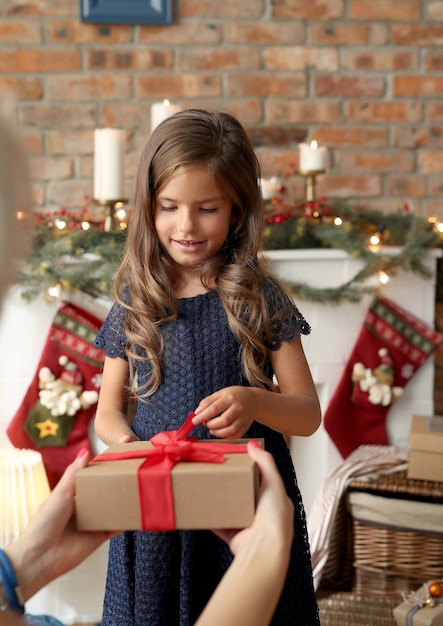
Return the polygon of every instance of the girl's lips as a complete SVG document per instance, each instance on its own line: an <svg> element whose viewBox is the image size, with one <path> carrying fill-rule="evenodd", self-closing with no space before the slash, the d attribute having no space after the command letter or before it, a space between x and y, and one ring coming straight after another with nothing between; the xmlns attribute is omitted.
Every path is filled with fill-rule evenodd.
<svg viewBox="0 0 443 626"><path fill-rule="evenodd" d="M189 250L195 250L199 248L203 245L204 242L200 241L177 240L174 240L177 245L184 249Z"/></svg>

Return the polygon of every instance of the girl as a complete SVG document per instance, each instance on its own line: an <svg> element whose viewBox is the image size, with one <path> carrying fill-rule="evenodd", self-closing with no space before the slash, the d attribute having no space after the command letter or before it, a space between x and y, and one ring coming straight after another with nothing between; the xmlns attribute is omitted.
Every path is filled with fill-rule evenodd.
<svg viewBox="0 0 443 626"><path fill-rule="evenodd" d="M116 300L98 335L96 345L105 348L106 357L95 425L97 435L107 444L149 439L159 431L178 429L190 411L195 411L193 435L202 438L264 437L266 449L272 453L295 507L294 538L286 582L271 624L312 626L320 624L313 586L304 510L289 451L282 434L309 436L318 428L321 418L317 395L299 337L311 330L277 279L259 261L263 222L258 160L242 125L228 114L189 110L168 117L153 131L141 156L136 182L133 212L125 252L115 283ZM171 533L126 532L111 541L102 626L190 626L194 624L233 558L227 545L209 531L179 531ZM129 394L136 394L137 408L132 424L127 416ZM274 373L278 383L279 394L273 384Z"/></svg>

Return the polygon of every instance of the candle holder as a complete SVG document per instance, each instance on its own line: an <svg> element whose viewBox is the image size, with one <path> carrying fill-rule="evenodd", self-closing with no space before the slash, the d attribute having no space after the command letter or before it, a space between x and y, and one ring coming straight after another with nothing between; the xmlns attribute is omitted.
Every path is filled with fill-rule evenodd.
<svg viewBox="0 0 443 626"><path fill-rule="evenodd" d="M115 214L116 208L120 208L122 206L127 203L127 199L108 200L102 199L96 199L95 202L104 207L104 231L108 232L114 230L118 230L119 226L118 222L116 220Z"/></svg>
<svg viewBox="0 0 443 626"><path fill-rule="evenodd" d="M298 173L305 177L305 191L306 201L310 202L315 200L315 193L316 177L319 175L324 173L326 171L323 169L319 170L299 170Z"/></svg>

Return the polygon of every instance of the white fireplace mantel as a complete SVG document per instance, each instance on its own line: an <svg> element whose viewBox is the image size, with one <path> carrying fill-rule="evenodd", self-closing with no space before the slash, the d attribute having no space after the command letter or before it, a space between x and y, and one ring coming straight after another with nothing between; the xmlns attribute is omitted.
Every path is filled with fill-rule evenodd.
<svg viewBox="0 0 443 626"><path fill-rule="evenodd" d="M325 411L360 331L367 310L373 298L372 294L365 294L359 303L344 302L339 305L310 302L295 298L298 307L312 327L312 333L302 339L307 358L317 387L323 412ZM361 261L351 258L343 250L329 249L269 251L265 253L275 271L282 279L298 283L303 282L315 288L337 287L352 279L363 266ZM305 506L308 512L324 478L341 463L342 458L322 426L315 434L309 438L291 437L291 450ZM382 294L433 327L435 319L435 289L437 260L441 255L441 250L431 250L422 261L433 274L433 278L427 279L413 273L401 271L383 287L376 278L365 284L380 287ZM407 438L412 415L416 413L428 415L433 415L434 361L431 357L412 378L401 397L389 411L387 419L388 438L392 445L407 447ZM400 248L383 248L382 253L397 254Z"/></svg>
<svg viewBox="0 0 443 626"><path fill-rule="evenodd" d="M57 304L47 304L41 297L29 305L15 293L11 293L3 309L0 330L0 447L10 445L4 432L20 403L35 372L47 334L57 308ZM312 334L303 337L303 344L319 394L322 410L326 408L359 332L372 296L366 294L360 303L318 304L296 299L296 303L312 328ZM28 603L27 608L30 612L51 614L66 624L78 622L96 622L100 620L107 554L105 545L84 563L68 574L55 581ZM361 268L361 263L339 250L308 249L275 251L265 253L275 271L285 280L305 283L318 288L338 286L351 279ZM306 510L308 511L323 480L341 461L341 457L322 427L310 438L292 437L290 446ZM406 388L404 393L389 412L387 423L391 444L406 446L410 420L414 413L433 414L434 363L430 358L415 375ZM382 288L383 294L430 325L434 325L435 305L435 280L423 278L411 273L401 272ZM109 303L94 301L77 296L72 300L100 317L106 314ZM435 272L439 251L430 251L424 261L431 271Z"/></svg>

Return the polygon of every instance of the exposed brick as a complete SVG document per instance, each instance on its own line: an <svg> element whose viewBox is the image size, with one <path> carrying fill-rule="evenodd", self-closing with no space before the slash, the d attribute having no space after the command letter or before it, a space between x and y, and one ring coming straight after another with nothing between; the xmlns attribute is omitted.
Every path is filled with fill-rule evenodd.
<svg viewBox="0 0 443 626"><path fill-rule="evenodd" d="M384 94L386 87L386 82L385 78L377 77L370 77L339 75L314 76L314 92L316 96L338 97L347 98L362 97L373 98L380 97Z"/></svg>
<svg viewBox="0 0 443 626"><path fill-rule="evenodd" d="M32 130L24 129L24 139L27 150L30 156L34 155L38 155L43 153L43 148L42 133L33 131Z"/></svg>
<svg viewBox="0 0 443 626"><path fill-rule="evenodd" d="M324 195L329 198L339 197L340 198L355 198L380 195L382 190L380 177L375 175L341 174L333 176L326 174L318 178L318 184L317 191L318 195Z"/></svg>
<svg viewBox="0 0 443 626"><path fill-rule="evenodd" d="M426 71L439 72L443 71L443 52L439 51L433 51L426 54L424 58L424 66Z"/></svg>
<svg viewBox="0 0 443 626"><path fill-rule="evenodd" d="M266 72L262 73L232 73L227 78L227 82L226 93L228 97L249 97L253 96L264 97L303 97L307 95L307 81L304 74L292 72L292 73L277 72L273 73Z"/></svg>
<svg viewBox="0 0 443 626"><path fill-rule="evenodd" d="M423 212L425 216L435 216L441 222L443 222L443 200L441 196L438 198L431 198L423 203L423 208L424 206ZM443 243L443 237L440 242Z"/></svg>
<svg viewBox="0 0 443 626"><path fill-rule="evenodd" d="M429 1L426 7L427 14L426 16L428 20L443 21L443 0L429 0Z"/></svg>
<svg viewBox="0 0 443 626"><path fill-rule="evenodd" d="M132 26L124 25L92 24L79 22L78 18L74 20L50 20L46 25L46 33L47 41L54 43L66 43L83 44L87 43L100 44L123 44L132 42L134 30Z"/></svg>
<svg viewBox="0 0 443 626"><path fill-rule="evenodd" d="M428 177L429 186L428 191L430 195L443 197L443 173L437 173L439 174L432 175ZM442 201L443 203L443 198Z"/></svg>
<svg viewBox="0 0 443 626"><path fill-rule="evenodd" d="M290 121L302 124L333 122L341 122L344 118L342 110L342 105L340 101L317 100L313 101L308 100L298 101L292 99L288 100L278 100L272 99L266 104L267 119L272 122L286 122ZM292 97L296 97L295 93Z"/></svg>
<svg viewBox="0 0 443 626"><path fill-rule="evenodd" d="M316 128L315 133L317 141L322 144L332 147L336 146L377 147L385 147L388 141L389 132L387 128L367 125L348 126L343 125L325 125Z"/></svg>
<svg viewBox="0 0 443 626"><path fill-rule="evenodd" d="M286 125L287 126L273 126L251 127L247 129L247 131L252 143L255 147L262 146L270 146L279 147L291 145L299 143L304 140L306 136L306 132L304 129Z"/></svg>
<svg viewBox="0 0 443 626"><path fill-rule="evenodd" d="M94 128L96 124L96 110L94 105L87 104L83 105L48 105L43 103L38 105L31 105L20 109L19 116L19 121L24 124L30 126L36 126L42 128L67 128L71 129L78 128Z"/></svg>
<svg viewBox="0 0 443 626"><path fill-rule="evenodd" d="M37 22L33 22L29 21L16 21L18 22L9 21L4 23L0 23L0 45L6 45L11 44L15 46L35 44L39 44L42 42L41 25Z"/></svg>
<svg viewBox="0 0 443 626"><path fill-rule="evenodd" d="M428 24L424 25L418 24L412 25L393 25L391 29L391 40L394 45L421 46L439 46L443 45L443 25L436 25Z"/></svg>
<svg viewBox="0 0 443 626"><path fill-rule="evenodd" d="M196 22L183 22L164 26L141 26L138 39L141 44L156 45L161 44L169 46L183 45L190 46L194 46L197 41L199 45L219 44L222 40L222 26L216 23Z"/></svg>
<svg viewBox="0 0 443 626"><path fill-rule="evenodd" d="M93 129L89 130L81 131L60 131L52 130L47 133L47 152L51 155L64 155L68 154L72 155L83 154L89 154L93 152Z"/></svg>
<svg viewBox="0 0 443 626"><path fill-rule="evenodd" d="M85 101L89 100L93 101L100 100L125 100L133 96L132 78L127 75L117 74L119 75L105 74L90 75L80 74L79 75L61 76L49 76L46 80L46 94L48 98L54 101Z"/></svg>
<svg viewBox="0 0 443 626"><path fill-rule="evenodd" d="M231 19L260 17L263 13L263 5L262 0L249 0L246 2L240 2L237 0L225 0L221 3L220 0L181 0L180 5L180 13L182 18L187 18L192 17L201 19L206 18L212 19L215 18Z"/></svg>
<svg viewBox="0 0 443 626"><path fill-rule="evenodd" d="M262 174L265 176L276 175L283 175L287 172L293 172L295 166L296 154L293 148L287 149L284 148L277 150L273 148L259 146L255 149L259 158L262 170ZM303 180L299 181L303 184Z"/></svg>
<svg viewBox="0 0 443 626"><path fill-rule="evenodd" d="M134 128L142 131L144 127L149 130L150 106L145 100L138 100L135 102L106 103L101 106L98 119L101 126L111 126L119 128L131 129ZM174 104L181 104L174 101Z"/></svg>
<svg viewBox="0 0 443 626"><path fill-rule="evenodd" d="M350 101L347 106L349 121L362 121L387 123L396 122L418 122L423 120L423 112L422 114L423 105L419 102L406 102L382 101L372 102Z"/></svg>
<svg viewBox="0 0 443 626"><path fill-rule="evenodd" d="M34 15L38 17L45 16L78 16L79 9L77 0L3 0L4 7L3 11L7 15L26 16L30 16Z"/></svg>
<svg viewBox="0 0 443 626"><path fill-rule="evenodd" d="M257 70L260 66L260 59L258 50L243 46L232 48L228 47L212 48L201 47L192 49L189 48L177 50L177 65L180 70L189 71L213 70L216 71L221 70L225 71L234 70Z"/></svg>
<svg viewBox="0 0 443 626"><path fill-rule="evenodd" d="M426 196L426 182L424 177L407 175L407 177L403 176L388 176L386 179L386 190L389 196L398 196L402 198L418 196Z"/></svg>
<svg viewBox="0 0 443 626"><path fill-rule="evenodd" d="M426 104L425 109L425 116L430 122L435 121L443 121L443 102L431 102Z"/></svg>
<svg viewBox="0 0 443 626"><path fill-rule="evenodd" d="M69 208L73 210L82 208L85 203L85 197L91 195L92 191L92 185L91 180L68 180L64 181L57 181L48 183L46 202L51 205L62 208Z"/></svg>
<svg viewBox="0 0 443 626"><path fill-rule="evenodd" d="M357 171L361 170L377 172L413 172L415 165L414 154L410 151L387 151L355 149L351 151L336 150L335 155L335 166L344 171Z"/></svg>
<svg viewBox="0 0 443 626"><path fill-rule="evenodd" d="M147 98L162 98L174 99L202 97L216 97L222 95L222 83L220 77L213 74L182 74L178 75L141 76L136 79L138 97Z"/></svg>
<svg viewBox="0 0 443 626"><path fill-rule="evenodd" d="M385 0L350 0L348 15L350 19L361 20L378 20L387 21L391 20L404 21L418 21L420 17L421 0L389 0L388 2Z"/></svg>
<svg viewBox="0 0 443 626"><path fill-rule="evenodd" d="M94 50L89 50L87 56L87 68L94 70L136 71L143 70L169 70L172 68L173 56L172 51L168 49L148 49L136 50L119 47L117 48L94 48Z"/></svg>
<svg viewBox="0 0 443 626"><path fill-rule="evenodd" d="M304 25L300 21L287 23L273 22L249 22L229 21L226 25L226 41L230 43L246 43L254 45L267 45L272 44L279 45L288 44L295 45L304 43L306 40L306 34Z"/></svg>
<svg viewBox="0 0 443 626"><path fill-rule="evenodd" d="M262 51L262 56L265 67L269 69L292 70L301 70L308 67L312 67L320 71L336 71L338 68L338 53L336 48L330 47L288 46L274 46L267 47Z"/></svg>
<svg viewBox="0 0 443 626"><path fill-rule="evenodd" d="M385 24L370 23L366 24L339 22L320 23L314 22L310 25L311 43L315 45L320 44L343 46L368 45L379 46L387 43L387 28Z"/></svg>
<svg viewBox="0 0 443 626"><path fill-rule="evenodd" d="M273 16L279 18L300 19L298 20L308 19L312 20L317 19L336 19L344 17L345 7L345 0L311 0L307 2L304 0L291 0L289 3L288 0L273 0Z"/></svg>
<svg viewBox="0 0 443 626"><path fill-rule="evenodd" d="M40 73L47 72L63 72L76 71L81 68L81 58L78 50L72 50L50 49L46 48L44 49L24 49L11 51L3 50L0 51L0 72L8 73L17 72L17 73L26 72Z"/></svg>
<svg viewBox="0 0 443 626"><path fill-rule="evenodd" d="M443 129L439 126L435 126L431 127L427 126L412 127L408 126L406 127L397 127L393 129L393 146L412 148L435 146L443 146Z"/></svg>
<svg viewBox="0 0 443 626"><path fill-rule="evenodd" d="M42 98L43 92L42 83L40 79L32 77L22 77L0 76L0 91L11 91L14 93L16 100L22 101L31 100L38 100Z"/></svg>
<svg viewBox="0 0 443 626"><path fill-rule="evenodd" d="M419 66L418 51L387 49L375 50L371 47L364 50L343 50L342 65L345 70L360 70L381 72L390 72L410 70L416 70Z"/></svg>
<svg viewBox="0 0 443 626"><path fill-rule="evenodd" d="M443 76L402 75L398 75L393 77L392 94L395 97L426 97L441 96L443 93Z"/></svg>
<svg viewBox="0 0 443 626"><path fill-rule="evenodd" d="M423 149L418 151L418 161L419 171L423 173L443 173L443 150L429 150Z"/></svg>
<svg viewBox="0 0 443 626"><path fill-rule="evenodd" d="M226 110L234 116L238 118L243 125L249 124L260 124L263 120L263 114L261 100L257 98L256 99L240 100L235 100L231 99L227 102L223 99L209 103L207 108L211 110Z"/></svg>
<svg viewBox="0 0 443 626"><path fill-rule="evenodd" d="M65 157L58 157L54 158L48 157L37 157L30 160L31 175L38 180L55 180L72 178L74 170L72 159Z"/></svg>

